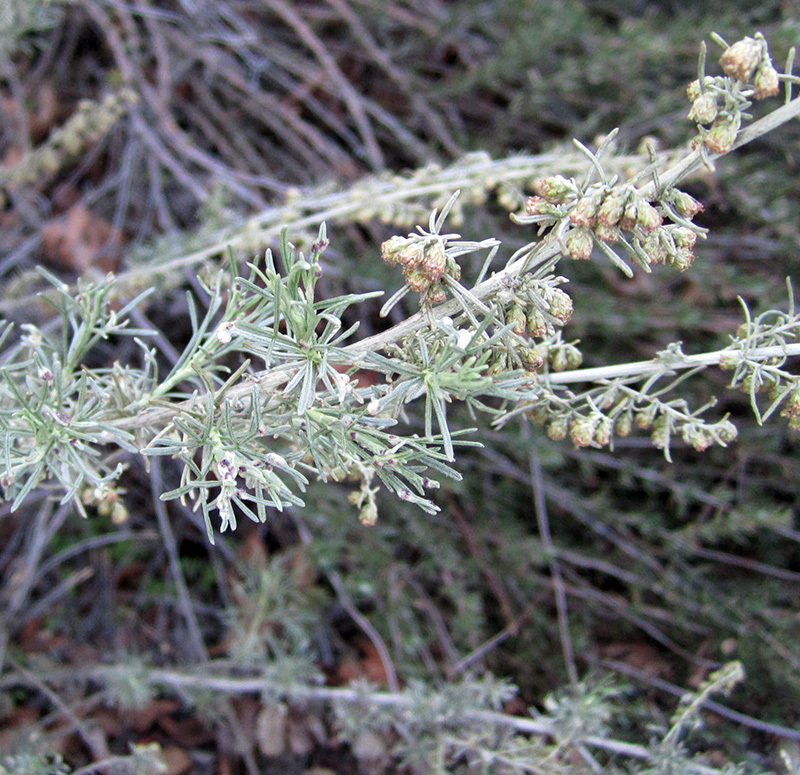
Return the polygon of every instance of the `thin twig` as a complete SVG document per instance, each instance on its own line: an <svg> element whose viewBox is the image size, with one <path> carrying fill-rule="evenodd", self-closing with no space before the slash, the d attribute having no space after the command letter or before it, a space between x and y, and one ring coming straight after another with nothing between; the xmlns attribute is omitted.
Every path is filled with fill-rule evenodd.
<svg viewBox="0 0 800 775"><path fill-rule="evenodd" d="M160 460L156 459L151 465L151 484L152 500L168 559L170 570L178 594L179 606L189 633L189 644L194 659L207 660L208 656L183 572L180 563L178 547L166 511L166 504L160 498L163 488Z"/></svg>
<svg viewBox="0 0 800 775"><path fill-rule="evenodd" d="M557 553L551 537L541 465L537 450L532 446L529 458L534 507L541 541L549 563L553 585L557 614L559 634L565 666L571 686L576 687L578 683L578 675L571 635L569 629L567 597Z"/></svg>

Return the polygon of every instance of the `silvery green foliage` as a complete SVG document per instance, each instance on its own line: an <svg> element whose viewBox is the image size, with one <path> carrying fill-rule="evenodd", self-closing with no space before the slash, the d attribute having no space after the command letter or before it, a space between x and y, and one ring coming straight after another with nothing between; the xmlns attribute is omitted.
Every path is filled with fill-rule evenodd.
<svg viewBox="0 0 800 775"><path fill-rule="evenodd" d="M593 152L578 143L588 170L581 178L553 175L540 179L515 222L536 229L535 239L501 263L498 240L467 241L443 228L457 208L457 193L431 215L426 227L385 241L382 259L402 270L404 284L383 306L384 315L406 295L418 293L421 310L383 333L358 340L356 326L342 323L351 307L367 302L381 292L321 298L316 291L328 238L324 222L306 254L292 246L284 229L278 259L269 251L240 270L233 259L202 287L208 297L204 311L192 293L186 298L193 335L166 375L161 373L154 343L161 332L130 325L128 315L145 295L124 303L113 276L72 289L44 272L53 289L44 297L58 314L48 327L3 328L0 367L0 482L15 509L36 486L55 487L58 498L125 520L126 510L116 486L127 455L168 456L181 463L181 483L160 497L186 501L201 512L212 543L215 529L234 528L240 515L264 522L268 508L299 506L310 479L352 483L351 501L366 525L376 521L378 482L398 497L433 513L437 507L429 495L442 477L459 478L454 462L467 430L451 428L449 406L462 401L472 413L489 413L498 427L521 415L546 426L551 439L569 438L575 446L612 447L615 439L641 427L668 458L676 442L701 449L734 441L737 430L727 417L704 418L714 403L693 407L683 386L688 377L713 364L733 370L732 385L747 391L759 420L781 410L794 428L800 415L797 378L782 366L795 351L800 319L790 298L789 312L769 311L749 320L724 351L690 355L676 342L648 362L582 369L580 348L561 333L574 309L560 262L603 256L628 275L663 263L685 272L705 231L691 221L703 206L676 187L684 176L748 139L773 128L800 112L792 101L739 134L750 100L773 95L775 77L791 86L795 76L774 74L765 41L757 37L725 49L724 75L707 83L702 56L699 82L688 91L699 130L698 148L664 169L652 153L638 174L623 179L613 171L613 133ZM142 364L94 365L100 343L119 336L134 336ZM421 404L422 432L408 432L403 422L416 404ZM476 276L464 277L460 260L469 253L480 258ZM723 148L714 127L717 121L738 126ZM760 410L758 393L768 391L770 404Z"/></svg>

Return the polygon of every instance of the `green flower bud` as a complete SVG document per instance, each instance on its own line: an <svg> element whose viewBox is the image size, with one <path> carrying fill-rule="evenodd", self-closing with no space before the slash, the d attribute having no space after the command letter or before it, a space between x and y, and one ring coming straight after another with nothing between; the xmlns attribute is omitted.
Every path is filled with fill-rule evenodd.
<svg viewBox="0 0 800 775"><path fill-rule="evenodd" d="M518 335L521 335L525 333L527 326L527 317L524 310L520 304L514 304L507 313L506 320L507 324L510 324L512 332Z"/></svg>
<svg viewBox="0 0 800 775"><path fill-rule="evenodd" d="M670 259L670 263L677 269L682 272L691 267L694 261L694 255L691 248L679 247L674 255Z"/></svg>
<svg viewBox="0 0 800 775"><path fill-rule="evenodd" d="M591 230L587 227L578 227L572 229L567 235L565 239L565 244L568 254L572 259L581 260L585 260L591 257L594 243Z"/></svg>
<svg viewBox="0 0 800 775"><path fill-rule="evenodd" d="M662 216L652 204L642 198L637 204L637 225L646 232L653 231L662 225L663 221Z"/></svg>
<svg viewBox="0 0 800 775"><path fill-rule="evenodd" d="M630 191L612 191L603 201L597 212L597 223L607 226L617 226L624 213L625 207L630 195Z"/></svg>
<svg viewBox="0 0 800 775"><path fill-rule="evenodd" d="M693 103L705 90L701 90L700 83L697 78L688 85L686 92L688 99ZM707 89L713 84L714 80L713 76L705 76L704 81L704 88Z"/></svg>
<svg viewBox="0 0 800 775"><path fill-rule="evenodd" d="M411 269L416 268L422 263L425 252L425 246L420 242L410 242L407 246L397 254L396 260L404 269Z"/></svg>
<svg viewBox="0 0 800 775"><path fill-rule="evenodd" d="M571 318L573 311L573 304L572 300L568 294L557 288L553 290L551 298L549 300L550 307L549 311L560 323L564 324L568 323Z"/></svg>
<svg viewBox="0 0 800 775"><path fill-rule="evenodd" d="M525 413L526 417L536 424L542 425L547 421L548 415L547 408L542 405L534 407Z"/></svg>
<svg viewBox="0 0 800 775"><path fill-rule="evenodd" d="M536 338L540 338L546 336L548 332L548 324L542 312L537 307L532 307L527 314L527 324L530 335Z"/></svg>
<svg viewBox="0 0 800 775"><path fill-rule="evenodd" d="M738 431L735 425L728 419L717 424L717 433L718 437L723 444L729 443L735 440L738 435Z"/></svg>
<svg viewBox="0 0 800 775"><path fill-rule="evenodd" d="M447 298L447 294L439 283L431 286L424 291L424 302L431 305L443 303Z"/></svg>
<svg viewBox="0 0 800 775"><path fill-rule="evenodd" d="M381 244L381 252L382 258L386 263L391 264L397 263L399 254L408 247L411 242L408 238L399 236L393 236Z"/></svg>
<svg viewBox="0 0 800 775"><path fill-rule="evenodd" d="M628 412L622 414L617 418L614 426L614 430L617 436L624 437L629 435L632 429L632 418L630 413Z"/></svg>
<svg viewBox="0 0 800 775"><path fill-rule="evenodd" d="M544 358L539 353L536 348L530 347L532 348L521 348L518 352L518 354L525 370L529 372L537 372L544 364Z"/></svg>
<svg viewBox="0 0 800 775"><path fill-rule="evenodd" d="M461 267L451 255L447 255L446 260L446 268L445 273L452 278L457 281L461 278Z"/></svg>
<svg viewBox="0 0 800 775"><path fill-rule="evenodd" d="M573 345L568 345L563 348L567 363L567 368L571 369L576 369L580 367L582 363L582 354L578 348Z"/></svg>
<svg viewBox="0 0 800 775"><path fill-rule="evenodd" d="M624 210L623 215L619 223L620 228L631 231L635 228L637 221L638 208L635 198L631 198L627 203Z"/></svg>
<svg viewBox="0 0 800 775"><path fill-rule="evenodd" d="M566 418L561 417L554 420L550 423L547 429L547 433L550 438L555 441L563 440L566 436L568 426Z"/></svg>
<svg viewBox="0 0 800 775"><path fill-rule="evenodd" d="M665 449L668 444L670 435L667 418L662 416L654 420L651 433L651 443L658 449Z"/></svg>
<svg viewBox="0 0 800 775"><path fill-rule="evenodd" d="M560 218L562 214L558 207L547 201L543 198L539 196L534 196L526 198L525 207L525 211L528 215L535 216L548 216L554 219Z"/></svg>
<svg viewBox="0 0 800 775"><path fill-rule="evenodd" d="M682 435L684 440L693 447L696 451L700 452L704 451L710 446L712 441L708 434L700 428L693 426L686 426L683 431Z"/></svg>
<svg viewBox="0 0 800 775"><path fill-rule="evenodd" d="M634 420L639 428L644 429L650 428L654 421L657 409L658 408L654 404L635 413Z"/></svg>
<svg viewBox="0 0 800 775"><path fill-rule="evenodd" d="M593 438L594 443L600 446L605 446L609 444L612 436L613 424L611 419L605 416L600 422L595 430Z"/></svg>
<svg viewBox="0 0 800 775"><path fill-rule="evenodd" d="M560 175L549 176L538 181L537 188L545 199L552 204L562 204L576 196L577 192L575 185L568 179Z"/></svg>
<svg viewBox="0 0 800 775"><path fill-rule="evenodd" d="M122 501L115 502L111 511L111 520L114 525L121 525L128 521L130 514L127 508Z"/></svg>
<svg viewBox="0 0 800 775"><path fill-rule="evenodd" d="M676 227L671 232L673 240L677 248L693 248L697 239L697 233L690 229L685 227Z"/></svg>
<svg viewBox="0 0 800 775"><path fill-rule="evenodd" d="M430 286L430 281L427 276L421 268L417 267L415 268L405 269L404 274L407 286L413 291L420 293L426 290Z"/></svg>
<svg viewBox="0 0 800 775"><path fill-rule="evenodd" d="M591 445L594 440L594 435L596 424L594 420L586 418L582 418L571 425L570 432L570 437L573 443L577 447L587 447Z"/></svg>
<svg viewBox="0 0 800 775"><path fill-rule="evenodd" d="M377 505L373 499L369 498L367 500L361 508L359 512L359 519L362 524L366 526L372 526L377 522L378 514Z"/></svg>
<svg viewBox="0 0 800 775"><path fill-rule="evenodd" d="M497 350L491 358L487 370L488 375L494 375L503 373L509 370L508 367L507 356L505 352L501 350Z"/></svg>
<svg viewBox="0 0 800 775"><path fill-rule="evenodd" d="M556 372L566 371L568 367L568 359L564 348L559 348L552 351L549 355L549 360L551 369Z"/></svg>
<svg viewBox="0 0 800 775"><path fill-rule="evenodd" d="M719 116L704 137L703 141L708 150L716 154L726 153L732 146L737 136L741 122L740 114L737 113L732 116Z"/></svg>
<svg viewBox="0 0 800 775"><path fill-rule="evenodd" d="M705 92L695 99L691 109L687 116L688 119L704 125L709 125L714 121L718 114L717 97L709 92Z"/></svg>

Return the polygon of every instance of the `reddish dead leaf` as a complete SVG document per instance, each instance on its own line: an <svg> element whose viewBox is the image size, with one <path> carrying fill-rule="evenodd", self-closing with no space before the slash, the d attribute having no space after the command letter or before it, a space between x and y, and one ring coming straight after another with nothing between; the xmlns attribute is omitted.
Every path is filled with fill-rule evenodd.
<svg viewBox="0 0 800 775"><path fill-rule="evenodd" d="M69 113L69 108L63 103L59 105L58 95L52 84L47 82L40 84L36 94L36 109L29 112L28 122L31 134L35 142L45 139L57 123L61 122Z"/></svg>
<svg viewBox="0 0 800 775"><path fill-rule="evenodd" d="M644 642L632 641L628 642L620 642L607 644L600 649L600 654L604 658L621 662L649 676L664 678L668 680L672 677L672 667L656 648Z"/></svg>
<svg viewBox="0 0 800 775"><path fill-rule="evenodd" d="M165 699L150 701L146 706L140 709L125 712L125 718L127 725L138 733L142 733L146 731L162 718L168 716L178 710L180 706L178 702L174 700Z"/></svg>
<svg viewBox="0 0 800 775"><path fill-rule="evenodd" d="M191 757L186 751L179 747L170 745L162 748L162 757L167 767L166 775L183 775L191 771L194 763Z"/></svg>
<svg viewBox="0 0 800 775"><path fill-rule="evenodd" d="M39 710L31 705L14 708L11 712L3 716L0 720L0 751L12 751L15 743L20 742L29 735L29 731L39 719Z"/></svg>
<svg viewBox="0 0 800 775"><path fill-rule="evenodd" d="M184 748L192 748L207 744L214 740L213 730L199 718L194 716L176 719L169 715L163 715L158 718L158 725L164 732L170 741Z"/></svg>
<svg viewBox="0 0 800 775"><path fill-rule="evenodd" d="M353 641L359 652L359 658L349 657L343 658L330 678L330 684L335 685L346 685L357 679L365 678L373 684L386 686L388 681L385 669L375 646L365 636L356 636Z"/></svg>
<svg viewBox="0 0 800 775"><path fill-rule="evenodd" d="M376 648L372 642L365 637L357 637L356 642L363 656L361 662L365 677L372 683L384 686L388 684L388 680L385 668Z"/></svg>
<svg viewBox="0 0 800 775"><path fill-rule="evenodd" d="M76 205L70 208L66 216L52 220L44 226L42 234L45 255L52 263L78 274L83 274L91 267L95 267L104 272L114 271L119 267L123 237L112 225L86 208L82 205Z"/></svg>

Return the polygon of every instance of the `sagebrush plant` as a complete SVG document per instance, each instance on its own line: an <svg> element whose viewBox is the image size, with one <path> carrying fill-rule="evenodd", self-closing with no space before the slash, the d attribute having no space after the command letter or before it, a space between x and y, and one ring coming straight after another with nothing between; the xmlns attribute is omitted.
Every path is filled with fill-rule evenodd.
<svg viewBox="0 0 800 775"><path fill-rule="evenodd" d="M147 298L130 291L163 266L70 287L45 272L52 289L41 297L57 314L47 326L4 327L0 390L1 482L12 509L21 506L36 488L50 488L63 505L72 501L86 517L93 508L122 524L129 515L119 478L131 456L170 457L180 464L182 480L161 498L182 499L201 512L211 543L217 530L233 529L242 516L263 523L271 511L300 506L312 480L344 483L362 523L378 520L379 483L399 498L434 513L440 477L458 478L458 451L481 438L453 425L454 404L491 416L495 429L526 419L545 426L548 436L598 450L640 428L667 457L684 444L700 450L734 441L737 429L728 416L705 418L713 405L693 406L686 379L715 364L731 372L731 386L747 392L760 422L780 411L794 429L800 415L800 386L785 362L800 351L796 342L800 320L789 289L789 309L750 314L724 350L688 355L677 341L654 360L581 369L581 346L567 335L574 302L568 291L569 262L597 257L629 275L659 266L687 272L704 231L692 221L703 206L678 187L687 175L800 113L792 94L791 56L783 74L775 69L761 35L723 46L723 76L706 75L705 52L688 94L698 131L695 148L639 157L635 174L616 155L613 132L593 151L578 143L584 163L538 177L522 207L516 207L515 182L528 187L531 171L507 175L500 193L521 229L535 229L534 240L502 261L502 246L494 237L470 242L450 229L469 185L453 185L424 226L384 241L381 258L402 271L403 283L381 310L394 316L404 298L418 293L420 310L373 337L358 340L353 311L378 293L327 296L317 292L330 245L321 214L296 201L297 220L287 216L278 256L269 251L241 269L233 259L198 273L200 294L186 294L193 336L165 374L156 344L162 333L132 317ZM561 767L574 751L590 769L599 766L589 747L642 760L651 772L707 772L682 747L680 738L699 718L700 707L710 692L727 689L742 673L736 663L711 678L676 716L660 742L647 749L605 739L617 690L602 683L577 685L546 700L541 719L522 724L497 712L513 693L502 683L468 681L435 694L416 686L369 700L367 691L307 687L305 696L336 701L344 731L365 724L365 706L376 716L368 721L405 735L397 751L421 769L508 772ZM282 652L303 651L302 634L274 632L270 622L281 615L271 575L264 573L237 612L243 636L232 645L240 662ZM288 678L189 677L138 669L133 683L202 689L301 696L305 664ZM141 361L97 366L99 343L132 336ZM503 175L504 164L472 158L446 171L456 177L475 162L476 199L485 194L485 179ZM417 214L421 186L412 175L382 206ZM350 190L352 212L375 213L374 191L387 181L368 180ZM750 101L775 96L783 83L786 105L748 127ZM90 678L124 692L126 676L96 671ZM241 247L264 236L245 228L229 240ZM531 742L530 734L547 736L556 743Z"/></svg>
<svg viewBox="0 0 800 775"><path fill-rule="evenodd" d="M2 366L2 486L16 509L35 486L58 486L63 502L100 505L124 519L124 508L114 489L124 465L113 445L130 454L169 455L183 464L182 484L161 497L189 499L202 512L211 542L216 528L235 527L238 514L264 522L267 508L300 505L308 477L356 483L352 498L364 523L378 519L374 481L430 512L438 509L426 492L439 486L438 476L457 477L455 448L470 441L448 425L448 404L464 401L472 412L489 412L498 427L520 414L545 425L552 439L570 438L577 447L604 447L639 426L668 457L677 437L699 450L734 441L737 429L727 417L704 419L709 406L694 407L677 389L689 375L712 363L733 370L732 386L749 391L755 411L766 419L781 406L792 424L797 423L798 385L783 363L794 351L799 318L791 301L788 312L771 311L750 319L723 352L687 356L676 342L652 362L582 370L580 347L562 336L574 306L557 271L562 261L604 256L627 275L662 263L684 272L693 264L695 243L706 231L691 220L703 206L676 186L685 175L745 142L739 131L752 100L776 96L783 81L787 105L755 126L759 134L798 113L790 94L795 76L775 71L762 35L723 46L723 76L706 76L703 49L699 79L689 86L690 116L699 125L696 149L662 170L654 153L638 173L625 179L606 173L614 132L593 152L579 143L590 169L581 181L558 174L540 179L515 222L536 228L536 239L509 257L504 267L492 272L500 247L498 240L466 241L443 230L458 193L431 215L427 228L383 242L383 259L402 268L405 284L382 308L384 316L408 293L418 293L421 312L380 334L352 342L358 325L344 325L349 308L377 294L317 298L315 290L328 240L324 223L306 255L293 246L284 230L279 261L269 251L240 276L233 261L202 287L209 298L204 312L188 297L193 337L167 375L160 374L155 350L147 344L156 331L130 326L129 313L142 297L120 303L121 285L113 276L72 289L48 275L55 292L44 297L58 314L60 324L43 331L29 325L16 339L7 325ZM98 341L117 336L135 336L144 363L91 367L85 362ZM424 403L424 433L403 435L399 421L410 402ZM458 260L475 251L484 254L478 276L465 280ZM767 389L772 403L761 413L756 394ZM591 385L579 393L565 386L580 382ZM229 364L234 356L245 357L233 370Z"/></svg>

